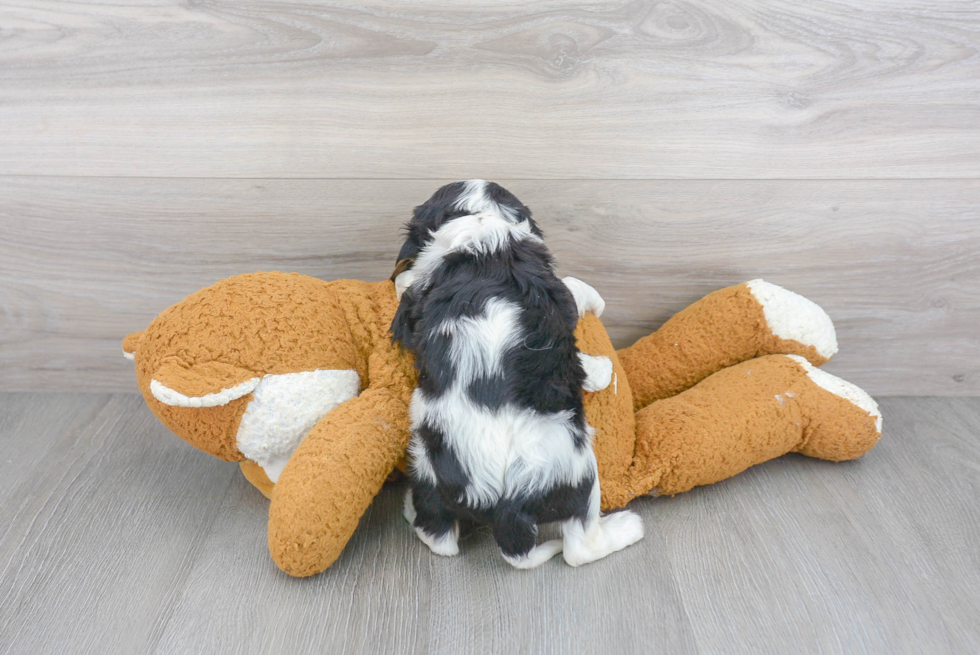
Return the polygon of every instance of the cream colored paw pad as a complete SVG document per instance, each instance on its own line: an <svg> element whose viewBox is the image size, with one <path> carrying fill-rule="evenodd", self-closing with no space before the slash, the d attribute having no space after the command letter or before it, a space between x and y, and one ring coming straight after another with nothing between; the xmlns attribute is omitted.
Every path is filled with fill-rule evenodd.
<svg viewBox="0 0 980 655"><path fill-rule="evenodd" d="M869 394L859 387L811 365L805 358L797 355L785 355L802 366L811 380L820 387L850 402L875 418L875 425L877 432L881 434L882 424L882 417L877 404Z"/></svg>
<svg viewBox="0 0 980 655"><path fill-rule="evenodd" d="M753 296L762 307L766 321L773 335L786 340L796 341L806 346L813 346L822 357L829 359L838 352L838 347L835 329L830 318L820 306L808 299L784 288L760 279L756 279L746 283Z"/></svg>

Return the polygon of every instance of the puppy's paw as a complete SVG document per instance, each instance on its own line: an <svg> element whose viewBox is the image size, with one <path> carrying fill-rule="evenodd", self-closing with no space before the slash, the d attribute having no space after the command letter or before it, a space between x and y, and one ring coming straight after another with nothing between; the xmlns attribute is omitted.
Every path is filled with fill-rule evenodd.
<svg viewBox="0 0 980 655"><path fill-rule="evenodd" d="M551 540L533 547L529 552L522 556L510 556L503 554L504 559L515 568L520 569L528 569L535 568L546 562L563 550L563 542L560 538L555 540Z"/></svg>
<svg viewBox="0 0 980 655"><path fill-rule="evenodd" d="M415 526L416 533L420 540L426 544L434 554L442 556L454 556L459 554L458 542L459 530L458 523L455 523L452 528L443 535L435 536L430 535L420 528Z"/></svg>
<svg viewBox="0 0 980 655"><path fill-rule="evenodd" d="M594 288L578 279L570 276L563 278L562 281L571 292L575 299L580 319L587 311L591 312L599 318L604 310L605 303L601 296Z"/></svg>
<svg viewBox="0 0 980 655"><path fill-rule="evenodd" d="M394 279L396 294L396 298L400 300L405 291L410 287L417 277L416 273L410 269L402 272Z"/></svg>
<svg viewBox="0 0 980 655"><path fill-rule="evenodd" d="M617 551L641 540L645 534L641 517L629 510L624 510L604 516L599 519L609 544L612 551Z"/></svg>
<svg viewBox="0 0 980 655"><path fill-rule="evenodd" d="M579 359L586 374L586 378L583 388L585 391L594 392L602 390L608 387L612 379L613 369L613 365L609 357L601 356L593 356L582 353L579 353Z"/></svg>

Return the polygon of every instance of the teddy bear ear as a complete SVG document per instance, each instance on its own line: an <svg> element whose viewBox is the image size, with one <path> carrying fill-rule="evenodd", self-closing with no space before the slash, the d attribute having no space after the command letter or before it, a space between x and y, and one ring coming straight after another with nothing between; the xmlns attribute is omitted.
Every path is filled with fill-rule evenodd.
<svg viewBox="0 0 980 655"><path fill-rule="evenodd" d="M150 387L151 392L155 398L166 405L197 408L221 406L251 393L261 381L261 376L252 371L221 362L207 362L189 365L176 358L167 358L152 375Z"/></svg>
<svg viewBox="0 0 980 655"><path fill-rule="evenodd" d="M129 334L123 339L122 346L123 354L126 359L133 360L135 359L135 352L145 332L141 331Z"/></svg>

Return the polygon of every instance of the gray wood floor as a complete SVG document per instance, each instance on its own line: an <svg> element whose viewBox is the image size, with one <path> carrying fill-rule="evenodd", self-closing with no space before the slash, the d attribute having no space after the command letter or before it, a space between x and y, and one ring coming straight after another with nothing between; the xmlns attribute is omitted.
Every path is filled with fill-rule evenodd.
<svg viewBox="0 0 980 655"><path fill-rule="evenodd" d="M399 514L401 488L387 488L371 507L341 559L326 573L306 580L289 579L267 557L265 530L267 501L244 481L236 467L194 451L164 429L135 395L2 394L0 408L0 651L12 653L287 652L352 653L980 653L980 398L882 398L886 420L883 440L861 461L834 465L793 455L759 466L729 481L670 499L639 499L633 506L644 518L648 535L638 546L576 571L557 560L531 572L517 572L502 562L485 533L471 534L457 559L436 558L410 533Z"/></svg>

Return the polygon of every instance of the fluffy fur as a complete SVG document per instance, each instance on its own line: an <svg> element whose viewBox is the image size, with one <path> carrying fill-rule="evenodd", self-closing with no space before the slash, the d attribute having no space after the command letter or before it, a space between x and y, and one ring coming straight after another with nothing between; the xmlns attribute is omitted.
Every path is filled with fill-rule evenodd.
<svg viewBox="0 0 980 655"><path fill-rule="evenodd" d="M411 489L406 499L406 514L421 539L438 555L456 555L460 520L489 524L506 560L520 569L537 566L564 549L566 562L575 566L599 559L642 538L642 523L631 511L600 519L597 469L583 407L582 389L597 390L609 384L612 364L580 356L572 334L582 311L602 312L602 299L591 287L575 279L559 280L554 273L553 259L529 210L500 185L474 180L446 185L415 210L394 276L401 301L392 326L393 339L415 353L419 381L411 402ZM535 545L538 524L562 521L564 540Z"/></svg>

